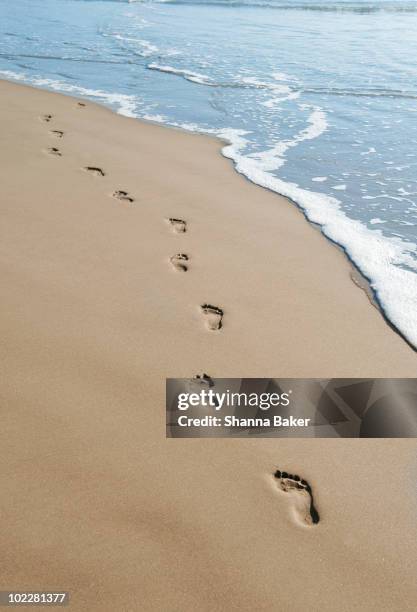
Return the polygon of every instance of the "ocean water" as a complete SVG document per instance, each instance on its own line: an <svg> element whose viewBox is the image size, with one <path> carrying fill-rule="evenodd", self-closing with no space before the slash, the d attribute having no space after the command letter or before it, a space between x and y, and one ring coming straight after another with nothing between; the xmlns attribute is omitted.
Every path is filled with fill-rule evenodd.
<svg viewBox="0 0 417 612"><path fill-rule="evenodd" d="M368 280L387 318L412 345L417 346L417 0L328 0L14 0L0 0L0 77L91 99L109 106L123 115L221 136L226 142L222 153L234 160L236 170L255 183L290 197L326 236L340 245Z"/></svg>

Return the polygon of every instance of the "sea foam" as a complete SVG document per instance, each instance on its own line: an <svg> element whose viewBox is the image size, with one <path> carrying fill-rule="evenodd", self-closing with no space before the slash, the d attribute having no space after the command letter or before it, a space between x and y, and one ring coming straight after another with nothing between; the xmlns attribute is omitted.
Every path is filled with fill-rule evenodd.
<svg viewBox="0 0 417 612"><path fill-rule="evenodd" d="M86 88L52 79L28 76L22 73L17 73L10 71L0 71L0 75L5 79L22 82L37 87L44 88L59 92L73 94L83 97L97 99L115 109L117 113L128 117L135 117L139 116L135 112L138 102L138 97L119 93L111 93L103 91Z"/></svg>
<svg viewBox="0 0 417 612"><path fill-rule="evenodd" d="M400 238L384 236L380 230L371 230L359 221L349 218L341 209L339 200L324 193L314 192L301 188L297 184L286 182L265 171L262 163L251 157L245 156L242 152L246 146L245 132L237 130L224 130L218 132L218 136L230 142L222 150L224 156L233 160L237 171L256 184L287 197L297 204L304 212L308 220L320 226L323 233L330 239L342 247L361 272L369 281L377 300L387 317L410 343L417 348L417 274L417 260L410 255L417 253L417 246Z"/></svg>

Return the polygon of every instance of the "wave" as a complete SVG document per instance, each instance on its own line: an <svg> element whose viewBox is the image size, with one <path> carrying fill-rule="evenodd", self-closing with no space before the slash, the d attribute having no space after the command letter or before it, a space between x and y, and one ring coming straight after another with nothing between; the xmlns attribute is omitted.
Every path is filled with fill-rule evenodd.
<svg viewBox="0 0 417 612"><path fill-rule="evenodd" d="M179 69L166 65L161 65L156 63L152 63L147 65L148 70L153 70L165 73L175 74L175 75L184 77L187 80L200 84L212 84L212 79L206 75L194 72L187 69Z"/></svg>
<svg viewBox="0 0 417 612"><path fill-rule="evenodd" d="M8 80L20 82L37 87L88 98L97 99L106 104L116 109L117 113L129 117L137 118L136 109L138 102L136 96L118 93L110 93L99 90L95 90L76 85L70 84L52 79L37 77L32 77L21 73L17 73L7 70L0 70L0 77Z"/></svg>
<svg viewBox="0 0 417 612"><path fill-rule="evenodd" d="M373 98L383 97L401 99L417 99L417 91L396 90L379 87L359 89L345 88L300 86L297 81L288 75L278 74L272 74L273 81L262 81L255 77L238 77L233 81L215 81L212 77L185 69L154 63L146 65L148 69L176 75L198 84L219 88L253 89L268 90L275 94L273 98L261 104L271 108L285 100L297 99L303 93L317 95L355 97L368 97ZM290 85L281 83L286 80Z"/></svg>
<svg viewBox="0 0 417 612"><path fill-rule="evenodd" d="M344 0L328 2L324 1L310 1L306 0L302 1L262 0L101 0L110 2L148 4L198 5L219 6L235 8L237 7L248 8L264 8L280 10L308 11L331 12L348 12L366 14L380 12L400 13L417 12L417 2L414 0L376 0L373 2L357 0L356 1ZM93 2L97 0L78 0L85 2Z"/></svg>
<svg viewBox="0 0 417 612"><path fill-rule="evenodd" d="M110 35L104 35L123 42L133 43L140 47L141 51L134 52L142 57L148 57L159 53L160 49L149 41L142 39L127 37L117 33Z"/></svg>
<svg viewBox="0 0 417 612"><path fill-rule="evenodd" d="M307 87L302 88L303 93L323 95L348 96L359 97L387 97L394 98L417 99L417 91L408 91L374 87L376 88L356 89L345 88L313 87Z"/></svg>
<svg viewBox="0 0 417 612"><path fill-rule="evenodd" d="M180 50L172 48L166 48L162 49L150 41L143 38L140 38L115 31L107 31L99 28L98 33L103 37L116 41L119 46L123 51L142 58L151 58L153 55L155 58L179 56L183 54ZM138 30L141 30L145 28L147 24L146 20L141 19L141 24Z"/></svg>
<svg viewBox="0 0 417 612"><path fill-rule="evenodd" d="M301 91L296 91L291 87L281 82L290 78L282 73L274 73L272 76L275 82L269 82L261 81L254 77L238 77L233 81L215 81L212 77L186 69L173 67L168 65L162 65L155 63L147 64L148 69L170 74L182 77L191 82L215 88L252 89L258 89L267 90L274 94L272 98L261 103L267 107L272 108L286 100L297 99L300 95Z"/></svg>
<svg viewBox="0 0 417 612"><path fill-rule="evenodd" d="M75 62L86 63L109 64L126 64L126 60L122 61L109 60L91 59L83 57L60 56L56 55L34 54L16 54L0 53L0 57L13 61L18 58L34 59L49 60L53 60Z"/></svg>
<svg viewBox="0 0 417 612"><path fill-rule="evenodd" d="M281 140L272 148L264 151L248 155L247 159L255 160L258 168L265 172L270 172L278 170L285 162L285 153L291 148L306 140L312 140L319 137L326 131L328 126L325 114L321 108L317 107L313 107L303 104L300 109L306 111L311 111L307 119L308 125L290 140Z"/></svg>
<svg viewBox="0 0 417 612"><path fill-rule="evenodd" d="M417 300L417 262L415 258L417 246L400 238L385 236L380 230L370 229L359 221L350 218L342 211L339 200L326 194L311 191L301 188L296 184L283 181L263 168L262 161L242 153L246 147L245 132L237 130L221 130L216 134L228 142L223 149L223 155L233 160L237 171L256 184L287 197L300 207L309 221L318 225L323 233L332 241L342 247L350 259L368 280L378 303L389 321L394 325L401 335L417 349L417 319L415 315Z"/></svg>

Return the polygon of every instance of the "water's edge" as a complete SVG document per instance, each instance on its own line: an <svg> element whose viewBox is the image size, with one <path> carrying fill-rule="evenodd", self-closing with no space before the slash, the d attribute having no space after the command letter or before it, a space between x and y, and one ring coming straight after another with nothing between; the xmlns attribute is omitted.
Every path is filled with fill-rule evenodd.
<svg viewBox="0 0 417 612"><path fill-rule="evenodd" d="M236 162L231 155L227 153L227 149L232 146L232 142L223 136L207 132L203 130L196 132L179 125L172 125L134 116L130 116L115 110L110 106L87 97L72 95L59 91L50 90L46 87L37 86L0 77L1 82L9 83L18 87L33 89L55 95L63 96L75 100L88 100L90 104L103 108L115 115L163 129L179 131L188 135L202 136L210 139L218 145L218 151L223 158L230 163L236 173L255 186L266 190L286 200L290 206L295 206L306 222L345 256L351 268L350 278L353 284L365 293L371 306L377 309L386 323L413 351L417 353L417 348L410 341L390 320L386 314L376 292L371 286L371 282L360 269L343 245L340 244L327 235L320 224L310 220L305 209L296 201L287 195L265 185L258 183L239 170Z"/></svg>

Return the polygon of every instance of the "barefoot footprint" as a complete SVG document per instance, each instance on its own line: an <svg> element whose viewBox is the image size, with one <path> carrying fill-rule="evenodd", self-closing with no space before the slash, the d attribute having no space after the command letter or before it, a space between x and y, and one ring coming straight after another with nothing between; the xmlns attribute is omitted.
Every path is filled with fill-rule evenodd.
<svg viewBox="0 0 417 612"><path fill-rule="evenodd" d="M186 387L189 393L196 393L200 392L202 388L207 388L209 389L215 385L211 377L205 373L201 373L203 374L198 374L191 379L186 380ZM216 399L214 399L215 405L217 405Z"/></svg>
<svg viewBox="0 0 417 612"><path fill-rule="evenodd" d="M52 120L53 116L50 114L45 114L40 117L40 119L44 122L50 122Z"/></svg>
<svg viewBox="0 0 417 612"><path fill-rule="evenodd" d="M188 266L186 262L190 261L189 260L189 256L183 253L178 253L170 258L170 261L174 268L177 270L185 272L188 270Z"/></svg>
<svg viewBox="0 0 417 612"><path fill-rule="evenodd" d="M82 102L78 102L77 105L80 107L86 107L86 104Z"/></svg>
<svg viewBox="0 0 417 612"><path fill-rule="evenodd" d="M216 330L220 330L222 327L222 322L224 313L222 309L218 307L214 306L210 304L202 304L201 308L203 312L206 317L206 322L208 329L212 331Z"/></svg>
<svg viewBox="0 0 417 612"><path fill-rule="evenodd" d="M207 373L196 374L193 380L194 383L199 385L202 386L206 386L210 388L215 385L212 379Z"/></svg>
<svg viewBox="0 0 417 612"><path fill-rule="evenodd" d="M100 168L98 167L94 167L88 166L83 169L87 172L96 176L100 176L104 177L105 175L104 171Z"/></svg>
<svg viewBox="0 0 417 612"><path fill-rule="evenodd" d="M293 475L283 471L277 470L273 476L277 479L280 490L289 494L293 501L294 507L298 520L302 523L310 526L318 523L320 519L319 514L314 505L312 490L310 486L306 480L302 479L297 475Z"/></svg>
<svg viewBox="0 0 417 612"><path fill-rule="evenodd" d="M169 218L169 222L176 233L185 233L187 230L187 224L185 220L174 218Z"/></svg>
<svg viewBox="0 0 417 612"><path fill-rule="evenodd" d="M50 134L56 137L57 138L62 138L64 136L64 132L60 130L52 130L51 129Z"/></svg>
<svg viewBox="0 0 417 612"><path fill-rule="evenodd" d="M48 153L55 156L62 156L62 155L61 151L58 148L54 147L50 147L52 148L48 148Z"/></svg>
<svg viewBox="0 0 417 612"><path fill-rule="evenodd" d="M128 192L121 190L117 190L113 193L113 197L120 200L125 201L132 203L134 202L134 198L131 197L128 193Z"/></svg>

